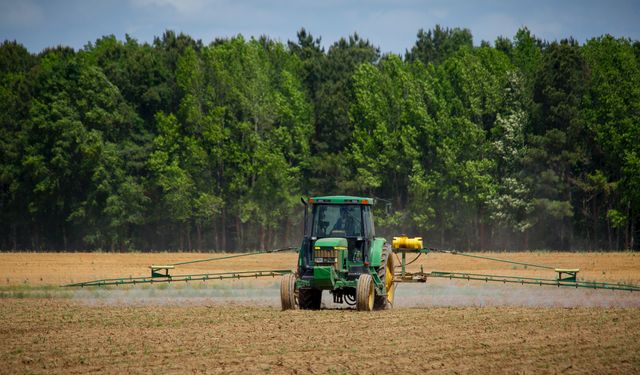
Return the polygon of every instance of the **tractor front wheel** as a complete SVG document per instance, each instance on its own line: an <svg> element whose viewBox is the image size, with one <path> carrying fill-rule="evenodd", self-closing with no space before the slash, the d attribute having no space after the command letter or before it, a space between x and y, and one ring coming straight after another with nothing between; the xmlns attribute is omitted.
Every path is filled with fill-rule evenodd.
<svg viewBox="0 0 640 375"><path fill-rule="evenodd" d="M280 289L281 297L281 302L282 310L297 309L297 304L295 286L296 278L295 274L290 273L283 276L281 280L281 285Z"/></svg>
<svg viewBox="0 0 640 375"><path fill-rule="evenodd" d="M356 296L356 307L358 311L372 311L374 306L374 301L375 293L373 280L370 274L361 274L358 279L357 283Z"/></svg>

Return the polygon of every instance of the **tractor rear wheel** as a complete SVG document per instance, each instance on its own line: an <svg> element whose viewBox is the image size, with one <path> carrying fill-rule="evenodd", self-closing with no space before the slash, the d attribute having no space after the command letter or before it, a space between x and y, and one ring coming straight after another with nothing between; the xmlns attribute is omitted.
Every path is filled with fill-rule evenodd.
<svg viewBox="0 0 640 375"><path fill-rule="evenodd" d="M374 306L374 301L375 293L373 280L370 274L361 274L358 279L357 283L356 296L356 307L358 311L372 311Z"/></svg>
<svg viewBox="0 0 640 375"><path fill-rule="evenodd" d="M395 293L394 274L394 261L393 254L389 245L385 244L384 250L382 256L381 263L377 271L378 276L385 285L386 295L375 295L374 309L379 310L392 307Z"/></svg>
<svg viewBox="0 0 640 375"><path fill-rule="evenodd" d="M281 302L282 310L297 309L297 304L295 292L295 286L296 278L295 274L285 274L281 280L280 292L281 296Z"/></svg>
<svg viewBox="0 0 640 375"><path fill-rule="evenodd" d="M321 308L322 291L321 289L305 288L301 288L298 292L298 298L299 308L305 310L317 310Z"/></svg>

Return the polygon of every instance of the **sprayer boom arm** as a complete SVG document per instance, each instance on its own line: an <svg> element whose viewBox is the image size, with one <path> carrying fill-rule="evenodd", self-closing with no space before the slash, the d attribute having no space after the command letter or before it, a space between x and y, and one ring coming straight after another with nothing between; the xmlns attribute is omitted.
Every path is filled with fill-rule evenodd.
<svg viewBox="0 0 640 375"><path fill-rule="evenodd" d="M273 250L266 250L242 254L236 254L196 260L180 262L164 265L152 265L148 267L151 271L151 276L141 277L115 278L94 280L63 285L65 287L81 287L119 285L155 283L167 283L181 281L200 281L230 279L253 278L270 276L272 277L284 275L293 272L290 270L268 270L206 273L196 274L182 274L174 275L169 272L178 266L197 263L210 262L248 256L286 251L297 250L293 247L286 247Z"/></svg>
<svg viewBox="0 0 640 375"><path fill-rule="evenodd" d="M82 287L99 286L120 285L154 283L166 283L184 281L203 281L212 280L235 279L246 278L271 277L280 276L293 272L290 270L263 270L259 271L223 272L214 273L194 274L170 275L163 275L148 277L136 277L122 278L102 279L63 285L65 287Z"/></svg>
<svg viewBox="0 0 640 375"><path fill-rule="evenodd" d="M577 275L580 269L574 268L561 268L545 265L521 262L453 251L440 250L432 248L420 248L394 247L393 252L401 255L400 272L394 275L394 282L426 282L428 278L442 278L493 282L551 286L630 291L640 291L640 286L636 285L578 280ZM406 266L414 262L421 254L428 254L434 252L455 255L523 266L527 268L535 268L553 270L556 274L556 278L534 278L528 277L470 273L443 271L436 271L426 272L421 268L420 272L406 272ZM411 243L402 237L394 239L394 244ZM405 254L417 254L416 258L407 263Z"/></svg>

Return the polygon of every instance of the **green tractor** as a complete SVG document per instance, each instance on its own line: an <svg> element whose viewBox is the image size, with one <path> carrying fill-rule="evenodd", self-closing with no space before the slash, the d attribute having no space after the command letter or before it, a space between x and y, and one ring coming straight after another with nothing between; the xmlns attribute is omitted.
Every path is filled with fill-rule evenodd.
<svg viewBox="0 0 640 375"><path fill-rule="evenodd" d="M390 308L393 303L395 289L394 280L394 260L391 246L384 238L376 237L372 210L374 202L372 198L345 196L311 197L308 202L301 200L305 206L304 227L304 235L298 258L297 273L283 276L281 284L281 297L282 309L319 309L321 305L322 291L327 290L332 294L334 303L345 303L362 311Z"/></svg>

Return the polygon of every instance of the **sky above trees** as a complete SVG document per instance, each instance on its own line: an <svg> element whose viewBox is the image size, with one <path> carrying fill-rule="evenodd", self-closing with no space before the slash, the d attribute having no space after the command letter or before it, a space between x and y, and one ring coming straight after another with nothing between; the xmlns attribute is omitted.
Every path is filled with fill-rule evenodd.
<svg viewBox="0 0 640 375"><path fill-rule="evenodd" d="M528 1L391 0L351 1L328 0L324 1L200 0L116 0L112 1L84 0L26 0L18 1L0 0L0 39L18 40L32 52L40 52L43 48L61 44L78 49L104 35L113 34L121 40L126 33L140 41L152 42L153 36L161 35L166 29L185 32L207 44L218 37L267 35L285 42L296 38L296 31L303 27L322 38L322 44L327 47L340 38L355 32L377 43L382 52L403 53L413 45L417 31L421 28L428 29L437 24L450 27L461 27L473 30L474 44L478 46L483 39L492 42L499 36L513 37L520 27L525 26L541 39L557 40L571 36L581 43L590 38L606 34L640 40L640 27L636 24L640 16L640 2L623 0L599 1L556 1L552 0Z"/></svg>

